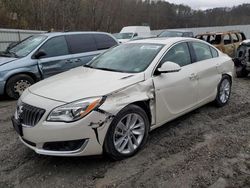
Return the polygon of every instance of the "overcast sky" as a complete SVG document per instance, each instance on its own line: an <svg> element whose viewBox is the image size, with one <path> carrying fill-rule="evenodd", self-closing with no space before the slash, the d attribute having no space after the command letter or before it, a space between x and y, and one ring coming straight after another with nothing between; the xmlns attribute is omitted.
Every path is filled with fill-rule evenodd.
<svg viewBox="0 0 250 188"><path fill-rule="evenodd" d="M171 3L178 4L183 4L191 6L194 9L206 9L218 7L230 7L244 3L250 3L250 0L165 0Z"/></svg>

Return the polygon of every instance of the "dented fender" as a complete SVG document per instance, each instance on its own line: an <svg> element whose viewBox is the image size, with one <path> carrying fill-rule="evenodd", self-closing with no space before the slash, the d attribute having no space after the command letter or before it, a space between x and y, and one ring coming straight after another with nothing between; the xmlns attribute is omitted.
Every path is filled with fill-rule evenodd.
<svg viewBox="0 0 250 188"><path fill-rule="evenodd" d="M113 115L114 116L119 112L125 107L130 104L137 102L145 101L149 101L149 107L151 112L152 120L151 124L155 124L155 90L154 86L153 81L152 79L148 79L148 80L134 84L134 85L122 89L107 95L106 101L104 103L100 108L100 109Z"/></svg>

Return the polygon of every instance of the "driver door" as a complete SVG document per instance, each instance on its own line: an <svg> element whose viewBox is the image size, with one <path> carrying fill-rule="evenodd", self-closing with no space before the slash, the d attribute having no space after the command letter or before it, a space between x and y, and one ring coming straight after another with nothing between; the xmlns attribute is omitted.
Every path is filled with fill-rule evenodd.
<svg viewBox="0 0 250 188"><path fill-rule="evenodd" d="M178 72L168 73L164 73L154 77L153 79L155 87L156 101L156 118L157 124L161 124L162 122L166 122L178 116L183 114L188 111L192 108L197 104L197 87L198 83L197 76L197 71L195 65L196 64L192 64L191 58L188 45L185 41L184 43L180 43L171 48L163 58L160 63L159 67L165 62L170 61L178 64L181 66L181 70Z"/></svg>

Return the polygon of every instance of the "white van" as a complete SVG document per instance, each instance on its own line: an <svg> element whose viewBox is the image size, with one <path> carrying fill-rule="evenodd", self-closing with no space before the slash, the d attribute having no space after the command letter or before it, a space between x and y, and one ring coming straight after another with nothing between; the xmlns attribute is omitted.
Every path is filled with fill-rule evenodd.
<svg viewBox="0 0 250 188"><path fill-rule="evenodd" d="M128 26L121 29L120 33L118 33L114 34L114 35L118 40L120 43L124 43L127 42L136 37L144 38L152 36L151 35L151 31L149 26Z"/></svg>

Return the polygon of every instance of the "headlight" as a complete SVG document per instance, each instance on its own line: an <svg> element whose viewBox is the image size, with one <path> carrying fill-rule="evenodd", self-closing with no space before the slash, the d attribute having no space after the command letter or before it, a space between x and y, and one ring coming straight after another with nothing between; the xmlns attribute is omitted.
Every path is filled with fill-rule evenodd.
<svg viewBox="0 0 250 188"><path fill-rule="evenodd" d="M92 111L100 106L105 100L104 96L99 98L93 98L85 99L73 102L56 108L52 110L47 119L47 121L60 122L71 122L76 121L84 117Z"/></svg>

